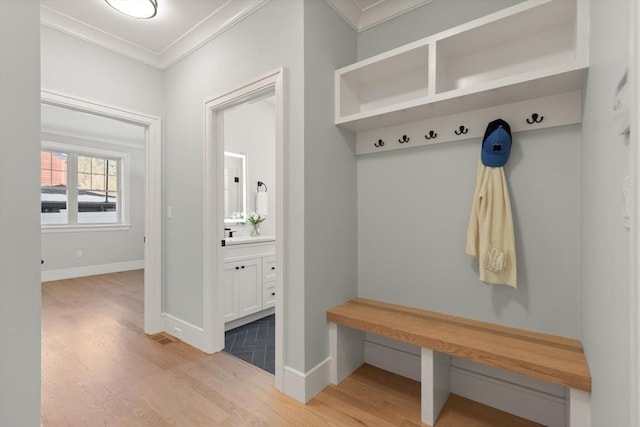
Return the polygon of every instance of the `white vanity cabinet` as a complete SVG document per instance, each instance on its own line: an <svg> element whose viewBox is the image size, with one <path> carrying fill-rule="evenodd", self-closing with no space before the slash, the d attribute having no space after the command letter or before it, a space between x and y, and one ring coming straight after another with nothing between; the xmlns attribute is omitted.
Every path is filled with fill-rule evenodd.
<svg viewBox="0 0 640 427"><path fill-rule="evenodd" d="M232 322L231 326L236 327L272 313L275 306L275 292L276 288L275 273L275 244L271 242L246 243L225 246L223 280L223 306L225 323Z"/></svg>
<svg viewBox="0 0 640 427"><path fill-rule="evenodd" d="M225 322L229 321L255 313L262 309L262 260L259 258L251 258L244 260L224 263L224 316Z"/></svg>

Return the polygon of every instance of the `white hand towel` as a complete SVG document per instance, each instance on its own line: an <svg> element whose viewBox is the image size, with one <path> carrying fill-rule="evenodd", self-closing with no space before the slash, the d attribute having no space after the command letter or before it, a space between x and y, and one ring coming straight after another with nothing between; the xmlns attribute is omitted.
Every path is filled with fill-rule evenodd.
<svg viewBox="0 0 640 427"><path fill-rule="evenodd" d="M256 207L255 209L256 213L260 215L265 217L268 216L268 197L266 192L260 192L256 193Z"/></svg>

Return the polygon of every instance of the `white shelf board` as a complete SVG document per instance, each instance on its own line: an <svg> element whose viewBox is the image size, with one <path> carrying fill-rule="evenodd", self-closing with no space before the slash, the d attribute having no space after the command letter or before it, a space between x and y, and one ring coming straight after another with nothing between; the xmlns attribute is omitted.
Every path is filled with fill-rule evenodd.
<svg viewBox="0 0 640 427"><path fill-rule="evenodd" d="M337 119L336 124L346 129L359 133L364 131L457 113L502 105L580 89L584 87L588 65L573 61L572 63L521 74L517 76L504 78L441 93L419 99L361 112Z"/></svg>

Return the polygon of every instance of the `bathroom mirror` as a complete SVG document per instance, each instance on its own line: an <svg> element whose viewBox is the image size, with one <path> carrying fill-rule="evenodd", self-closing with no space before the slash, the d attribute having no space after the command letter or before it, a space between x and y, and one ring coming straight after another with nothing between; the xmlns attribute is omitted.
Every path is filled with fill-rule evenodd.
<svg viewBox="0 0 640 427"><path fill-rule="evenodd" d="M225 224L230 224L245 223L247 214L246 211L246 195L247 191L246 184L246 154L228 152L224 151L224 206Z"/></svg>

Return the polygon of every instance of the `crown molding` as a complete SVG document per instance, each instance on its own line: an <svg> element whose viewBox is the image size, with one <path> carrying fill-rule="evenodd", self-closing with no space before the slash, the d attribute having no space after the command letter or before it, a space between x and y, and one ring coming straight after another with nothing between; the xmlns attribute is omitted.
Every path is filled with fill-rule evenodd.
<svg viewBox="0 0 640 427"><path fill-rule="evenodd" d="M268 0L234 0L228 2L205 18L160 52L154 52L116 36L41 5L41 24L110 50L161 70L165 70L200 47L216 37L270 1Z"/></svg>
<svg viewBox="0 0 640 427"><path fill-rule="evenodd" d="M434 0L382 0L362 9L352 0L326 0L356 31L361 32L408 12L425 4L429 3Z"/></svg>

